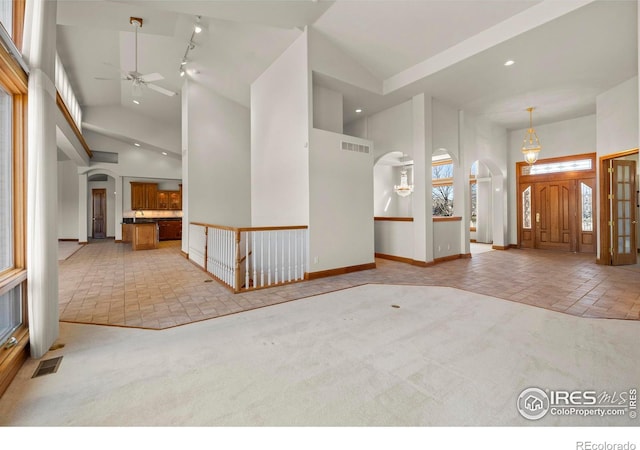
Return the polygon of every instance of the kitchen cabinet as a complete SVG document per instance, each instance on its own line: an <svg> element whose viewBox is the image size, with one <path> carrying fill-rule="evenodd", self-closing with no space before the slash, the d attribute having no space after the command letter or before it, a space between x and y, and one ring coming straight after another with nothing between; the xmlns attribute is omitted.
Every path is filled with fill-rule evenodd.
<svg viewBox="0 0 640 450"><path fill-rule="evenodd" d="M157 209L162 210L182 210L181 199L181 191L169 191L163 190L157 192Z"/></svg>
<svg viewBox="0 0 640 450"><path fill-rule="evenodd" d="M182 235L182 220L165 221L162 220L158 221L159 235L159 241L168 240L180 240Z"/></svg>
<svg viewBox="0 0 640 450"><path fill-rule="evenodd" d="M157 209L162 210L182 210L181 199L181 191L168 191L162 190L157 192Z"/></svg>
<svg viewBox="0 0 640 450"><path fill-rule="evenodd" d="M131 210L150 210L158 208L158 187L157 183L131 182Z"/></svg>
<svg viewBox="0 0 640 450"><path fill-rule="evenodd" d="M122 224L122 242L125 243L132 242L133 230L133 224L132 224L124 223L126 224Z"/></svg>

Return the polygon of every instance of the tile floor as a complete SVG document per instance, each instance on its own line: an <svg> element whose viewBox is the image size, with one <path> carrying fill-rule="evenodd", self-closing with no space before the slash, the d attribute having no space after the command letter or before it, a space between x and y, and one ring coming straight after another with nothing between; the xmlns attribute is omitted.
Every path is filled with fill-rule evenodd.
<svg viewBox="0 0 640 450"><path fill-rule="evenodd" d="M155 329L162 329L370 283L389 284L448 286L582 317L640 320L640 266L615 267L596 265L593 255L570 254L542 251L519 250L479 252L469 259L461 259L422 268L378 258L376 269L238 294L234 294L211 278L203 271L181 256L179 241L163 242L158 250L132 252L129 245L104 240L91 242L59 264L60 290L59 303L60 321Z"/></svg>

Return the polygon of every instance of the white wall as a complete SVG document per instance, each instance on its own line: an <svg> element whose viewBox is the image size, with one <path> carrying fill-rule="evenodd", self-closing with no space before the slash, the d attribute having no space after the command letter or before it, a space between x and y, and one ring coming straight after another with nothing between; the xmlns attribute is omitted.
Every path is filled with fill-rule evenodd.
<svg viewBox="0 0 640 450"><path fill-rule="evenodd" d="M459 122L457 109L446 104L434 98L432 103L433 113L433 130L432 143L434 152L444 148L449 155L453 157L456 161L460 161L459 154Z"/></svg>
<svg viewBox="0 0 640 450"><path fill-rule="evenodd" d="M582 117L538 126L534 125L542 147L538 158L542 159L596 152L596 115L589 115ZM522 142L526 129L509 131L508 149L509 159L509 175L508 180L509 204L509 243L517 244L517 233L516 176L515 163L523 160L521 150Z"/></svg>
<svg viewBox="0 0 640 450"><path fill-rule="evenodd" d="M311 134L310 157L310 195L309 248L310 265L309 272L315 272L370 263L374 262L373 179L373 152L368 154L340 149L344 135L314 129ZM350 142L373 146L369 141L349 137Z"/></svg>
<svg viewBox="0 0 640 450"><path fill-rule="evenodd" d="M251 86L251 177L246 180L251 186L251 225L256 226L272 226L305 225L309 224L309 147L311 78L307 58L307 33L303 33Z"/></svg>
<svg viewBox="0 0 640 450"><path fill-rule="evenodd" d="M313 85L313 127L315 128L342 134L343 130L343 95L339 92L317 85Z"/></svg>
<svg viewBox="0 0 640 450"><path fill-rule="evenodd" d="M79 213L78 192L78 178L77 167L74 161L58 161L58 239L78 239L78 217Z"/></svg>
<svg viewBox="0 0 640 450"><path fill-rule="evenodd" d="M397 221L390 221L376 220L374 225L375 227L375 252L381 254L413 259L414 254L413 235L413 222Z"/></svg>
<svg viewBox="0 0 640 450"><path fill-rule="evenodd" d="M597 151L599 157L639 147L639 102L638 79L637 76L601 94L596 98L597 112ZM638 159L636 155L624 159L635 159L638 171L636 180L640 180L640 165L637 164ZM597 204L600 204L601 189L598 189L596 195ZM640 236L640 224L637 224L636 236ZM597 231L600 232L600 222L596 221ZM640 209L635 210L638 218L640 214ZM640 238L637 244L640 248ZM600 247L597 252L600 257Z"/></svg>
<svg viewBox="0 0 640 450"><path fill-rule="evenodd" d="M597 140L596 144L597 154L601 156L635 148L639 146L639 133L638 78L637 76L597 96L596 101L597 110L596 131Z"/></svg>
<svg viewBox="0 0 640 450"><path fill-rule="evenodd" d="M116 203L115 198L116 187L114 178L108 177L107 181L104 182L88 181L87 210L87 226L89 236L92 236L93 229L92 224L93 211L92 196L92 189L106 189L106 237L116 237L116 224L114 219L116 216L116 211L115 207Z"/></svg>
<svg viewBox="0 0 640 450"><path fill-rule="evenodd" d="M374 75L339 48L328 40L327 38L312 27L308 27L308 32L309 64L312 71L318 72L369 91L382 94L382 81L377 79Z"/></svg>
<svg viewBox="0 0 640 450"><path fill-rule="evenodd" d="M247 108L215 93L196 83L190 83L188 90L188 183L186 200L188 204L188 220L192 222L200 222L230 226L250 226L251 197L250 150L250 114Z"/></svg>
<svg viewBox="0 0 640 450"><path fill-rule="evenodd" d="M433 248L434 259L447 257L460 254L461 244L461 237L460 226L468 226L462 221L434 221L433 226L433 240L434 250Z"/></svg>
<svg viewBox="0 0 640 450"><path fill-rule="evenodd" d="M394 151L399 151L411 156L413 147L412 110L412 105L411 101L407 101L387 109L351 122L345 125L345 134L373 141L375 146L375 158L376 160L387 153Z"/></svg>
<svg viewBox="0 0 640 450"><path fill-rule="evenodd" d="M83 106L83 134L89 130L105 130L117 136L125 136L132 137L144 144L166 150L179 156L181 147L180 122L170 123L160 122L154 118L143 116L127 108L120 106ZM167 99L168 102L174 99Z"/></svg>
<svg viewBox="0 0 640 450"><path fill-rule="evenodd" d="M131 177L152 178L181 179L181 158L176 155L163 156L159 151L142 146L137 147L119 140L86 129L82 134L92 150L118 153L118 163L92 163L90 167L92 171L102 168L118 175Z"/></svg>

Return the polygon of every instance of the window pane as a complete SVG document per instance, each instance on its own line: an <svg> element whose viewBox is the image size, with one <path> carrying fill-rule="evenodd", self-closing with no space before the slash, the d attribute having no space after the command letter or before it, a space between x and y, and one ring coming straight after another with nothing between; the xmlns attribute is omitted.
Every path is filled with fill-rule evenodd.
<svg viewBox="0 0 640 450"><path fill-rule="evenodd" d="M453 216L453 185L442 185L433 187L432 192L432 200L433 204L432 208L433 216Z"/></svg>
<svg viewBox="0 0 640 450"><path fill-rule="evenodd" d="M12 150L11 127L12 114L11 103L11 97L0 89L0 272L13 267L13 230L12 197Z"/></svg>
<svg viewBox="0 0 640 450"><path fill-rule="evenodd" d="M0 296L0 345L6 341L17 327L21 325L22 319L22 292L21 285L20 285L10 291Z"/></svg>
<svg viewBox="0 0 640 450"><path fill-rule="evenodd" d="M532 175L552 173L557 173L573 171L592 170L592 159L584 159L582 160L567 161L561 162L536 164L532 166L528 165L521 168L521 175Z"/></svg>
<svg viewBox="0 0 640 450"><path fill-rule="evenodd" d="M0 0L0 21L2 25L8 33L12 37L13 11L13 0Z"/></svg>
<svg viewBox="0 0 640 450"><path fill-rule="evenodd" d="M454 177L453 176L453 163L447 164L432 165L432 179L450 178Z"/></svg>
<svg viewBox="0 0 640 450"><path fill-rule="evenodd" d="M531 229L531 185L523 191L522 196L523 225L523 229Z"/></svg>
<svg viewBox="0 0 640 450"><path fill-rule="evenodd" d="M471 218L470 223L470 227L475 228L477 225L477 184L475 183L470 184L471 212L470 216Z"/></svg>
<svg viewBox="0 0 640 450"><path fill-rule="evenodd" d="M593 231L592 203L592 190L589 186L584 183L581 183L582 207L582 231Z"/></svg>

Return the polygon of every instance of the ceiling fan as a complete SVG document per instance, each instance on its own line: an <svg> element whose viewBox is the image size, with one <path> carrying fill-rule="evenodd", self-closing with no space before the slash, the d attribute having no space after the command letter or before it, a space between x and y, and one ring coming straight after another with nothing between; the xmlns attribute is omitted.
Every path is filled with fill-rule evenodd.
<svg viewBox="0 0 640 450"><path fill-rule="evenodd" d="M132 83L132 97L141 97L143 87L147 87L155 91L168 96L175 96L177 93L152 83L156 81L163 80L164 78L161 74L157 73L145 74L138 72L138 29L142 27L143 19L135 17L130 17L130 22L135 28L135 67L133 71L125 71L119 68L118 69L121 73L121 79L133 82ZM109 80L112 78L106 78L96 77L96 79L103 80ZM111 64L105 63L106 64L112 66Z"/></svg>

